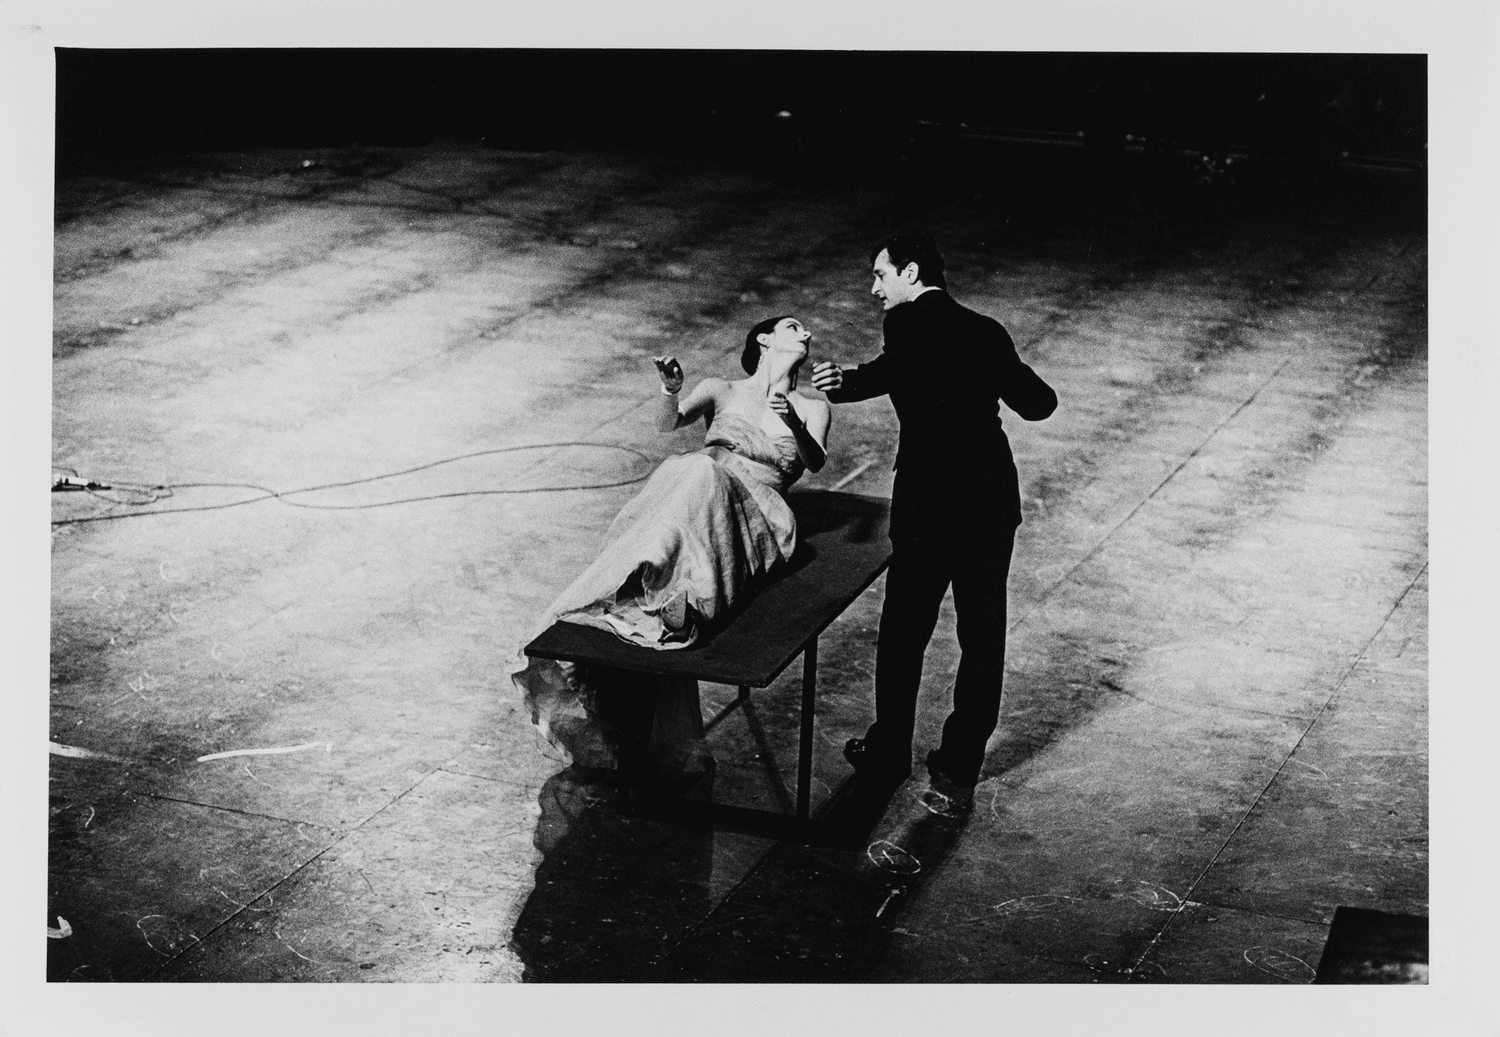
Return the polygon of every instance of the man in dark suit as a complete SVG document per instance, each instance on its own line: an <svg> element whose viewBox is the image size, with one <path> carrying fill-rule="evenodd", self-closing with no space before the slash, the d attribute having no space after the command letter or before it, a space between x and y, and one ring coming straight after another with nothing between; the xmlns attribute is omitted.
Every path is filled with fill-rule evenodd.
<svg viewBox="0 0 1500 1037"><path fill-rule="evenodd" d="M876 720L863 739L850 739L843 752L860 776L896 785L910 774L914 723L924 655L946 590L953 585L960 657L952 711L944 724L941 745L926 758L934 782L970 790L978 782L987 740L997 725L1003 677L1007 579L1015 532L1021 521L1018 475L999 415L1000 400L1027 421L1046 419L1058 406L1055 391L1019 358L1010 336L997 321L961 306L946 292L943 257L929 236L915 234L890 237L872 251L873 293L885 307L883 351L873 360L847 370L826 362L816 365L812 383L837 404L889 394L900 423L890 529L893 550L878 641L876 672Z"/></svg>

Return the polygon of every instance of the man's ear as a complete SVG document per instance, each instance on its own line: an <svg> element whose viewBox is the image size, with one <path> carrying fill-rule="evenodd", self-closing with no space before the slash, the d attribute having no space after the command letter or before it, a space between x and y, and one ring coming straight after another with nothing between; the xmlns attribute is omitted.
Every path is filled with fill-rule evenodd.
<svg viewBox="0 0 1500 1037"><path fill-rule="evenodd" d="M903 279L912 284L916 283L920 278L920 271L918 265L914 262L909 262L906 267L902 270L901 275Z"/></svg>

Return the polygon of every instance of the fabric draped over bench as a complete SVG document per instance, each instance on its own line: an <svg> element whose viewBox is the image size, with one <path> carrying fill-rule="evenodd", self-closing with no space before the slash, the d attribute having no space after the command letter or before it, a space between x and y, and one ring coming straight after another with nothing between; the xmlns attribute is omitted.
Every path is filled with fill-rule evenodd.
<svg viewBox="0 0 1500 1037"><path fill-rule="evenodd" d="M797 522L783 494L803 470L792 436L774 437L761 428L734 415L721 415L710 425L702 450L666 459L611 523L597 556L542 614L528 641L558 622L602 629L637 647L661 651L682 650L713 634L737 603L768 581L796 550ZM661 692L672 680L683 686L671 689L696 700L696 683L689 678L622 674L604 667L520 656L511 675L540 733L571 762L598 767L615 767L619 736L602 695L643 697Z"/></svg>

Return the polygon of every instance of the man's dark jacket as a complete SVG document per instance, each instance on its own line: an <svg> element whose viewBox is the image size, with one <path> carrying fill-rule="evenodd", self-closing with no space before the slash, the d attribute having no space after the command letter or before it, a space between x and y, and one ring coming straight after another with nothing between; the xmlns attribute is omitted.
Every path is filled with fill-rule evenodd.
<svg viewBox="0 0 1500 1037"><path fill-rule="evenodd" d="M843 372L843 385L827 396L838 404L889 394L901 424L890 522L892 539L964 538L1002 527L1013 528L1021 522L1018 476L997 404L1002 401L1025 420L1046 419L1058 406L1055 391L1018 357L1012 338L998 321L961 306L944 290L931 290L886 312L882 353L873 360Z"/></svg>

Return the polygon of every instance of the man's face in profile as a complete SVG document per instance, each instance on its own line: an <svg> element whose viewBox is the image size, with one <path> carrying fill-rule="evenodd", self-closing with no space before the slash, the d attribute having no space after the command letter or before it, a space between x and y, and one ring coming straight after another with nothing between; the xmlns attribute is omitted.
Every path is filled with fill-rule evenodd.
<svg viewBox="0 0 1500 1037"><path fill-rule="evenodd" d="M895 306L914 298L920 287L919 282L904 276L904 272L896 270L891 261L888 250L882 249L875 259L872 269L874 279L871 294L882 300L884 310L888 311ZM907 270L914 270L914 264L908 264Z"/></svg>

